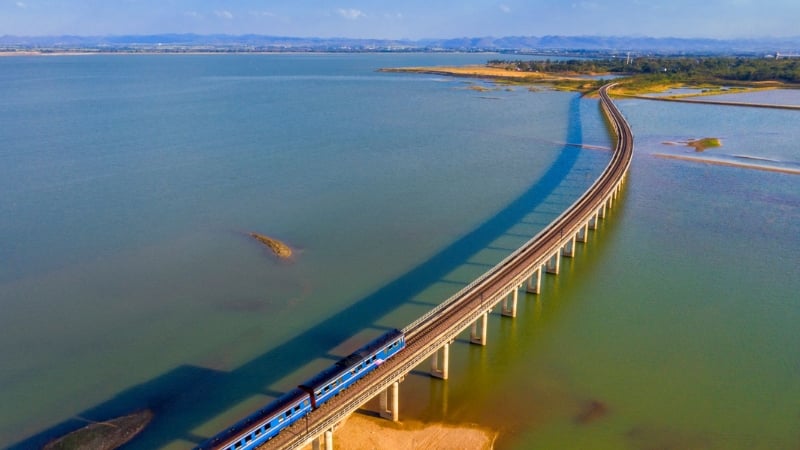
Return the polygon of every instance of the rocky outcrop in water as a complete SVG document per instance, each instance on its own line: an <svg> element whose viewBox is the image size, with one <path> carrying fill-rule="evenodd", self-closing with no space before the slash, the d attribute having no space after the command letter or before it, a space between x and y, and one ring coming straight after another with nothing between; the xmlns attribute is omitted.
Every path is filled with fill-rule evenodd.
<svg viewBox="0 0 800 450"><path fill-rule="evenodd" d="M149 410L145 410L103 422L95 422L44 445L43 450L111 450L119 448L140 433L153 418L153 413Z"/></svg>

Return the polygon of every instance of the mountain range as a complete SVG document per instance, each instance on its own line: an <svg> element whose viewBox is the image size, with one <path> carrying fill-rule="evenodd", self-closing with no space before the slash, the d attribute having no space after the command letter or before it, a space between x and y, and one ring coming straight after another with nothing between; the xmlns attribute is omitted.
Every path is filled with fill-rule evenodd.
<svg viewBox="0 0 800 450"><path fill-rule="evenodd" d="M787 38L758 38L725 40L702 38L671 38L604 36L546 36L470 37L446 39L396 40L378 39L322 38L286 37L248 34L243 35L153 34L147 35L75 36L71 35L53 36L0 36L0 50L10 51L21 50L42 50L65 51L81 50L110 51L332 51L486 51L518 53L574 53L587 52L616 53L630 52L664 54L771 54L778 53L800 54L800 36Z"/></svg>

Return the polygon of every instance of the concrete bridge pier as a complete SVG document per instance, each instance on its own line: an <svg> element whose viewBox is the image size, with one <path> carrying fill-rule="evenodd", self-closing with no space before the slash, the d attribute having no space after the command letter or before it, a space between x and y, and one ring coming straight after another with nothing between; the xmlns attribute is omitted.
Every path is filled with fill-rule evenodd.
<svg viewBox="0 0 800 450"><path fill-rule="evenodd" d="M569 239L568 239L562 248L562 255L565 257L573 257L575 253L575 247L577 238L575 234Z"/></svg>
<svg viewBox="0 0 800 450"><path fill-rule="evenodd" d="M604 219L606 217L607 201L604 201L598 210L598 212L597 214L600 219Z"/></svg>
<svg viewBox="0 0 800 450"><path fill-rule="evenodd" d="M472 324L470 336L470 342L477 345L486 345L487 337L488 317L488 313L483 313L478 320ZM478 328L478 322L480 322L480 335Z"/></svg>
<svg viewBox="0 0 800 450"><path fill-rule="evenodd" d="M531 277L527 280L526 292L535 294L539 294L541 289L541 279L542 267L538 267L534 272Z"/></svg>
<svg viewBox="0 0 800 450"><path fill-rule="evenodd" d="M449 348L450 342L444 344L441 349L437 350L432 356L431 361L431 376L444 380L448 380L449 368ZM441 365L440 362L440 353L441 355Z"/></svg>
<svg viewBox="0 0 800 450"><path fill-rule="evenodd" d="M546 264L546 272L553 274L558 274L560 266L560 257L561 249L557 250L548 260Z"/></svg>
<svg viewBox="0 0 800 450"><path fill-rule="evenodd" d="M321 450L320 439L321 437L324 441L324 445L321 449L328 450L333 450L333 429L325 431L322 436L315 437L312 441L312 450Z"/></svg>
<svg viewBox="0 0 800 450"><path fill-rule="evenodd" d="M385 390L380 393L380 417L391 420L395 422L399 421L399 381L395 381Z"/></svg>
<svg viewBox="0 0 800 450"><path fill-rule="evenodd" d="M598 219L599 221L598 213L594 213L590 218L588 222L588 229L592 230L596 230L598 225Z"/></svg>
<svg viewBox="0 0 800 450"><path fill-rule="evenodd" d="M577 242L586 243L588 242L589 222L587 222L580 228L576 236L576 238Z"/></svg>
<svg viewBox="0 0 800 450"><path fill-rule="evenodd" d="M510 317L514 318L517 314L518 294L519 287L515 287L510 294L508 294L504 297L501 314L506 317ZM509 298L511 300L511 304L509 307Z"/></svg>

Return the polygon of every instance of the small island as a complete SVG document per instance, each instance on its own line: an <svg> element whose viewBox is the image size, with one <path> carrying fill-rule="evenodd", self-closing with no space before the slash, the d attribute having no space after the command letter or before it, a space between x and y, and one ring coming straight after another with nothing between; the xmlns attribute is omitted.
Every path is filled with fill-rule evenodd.
<svg viewBox="0 0 800 450"><path fill-rule="evenodd" d="M95 422L44 445L43 450L76 450L80 449L103 450L111 450L121 447L142 431L153 418L153 413L149 410L144 410L103 422Z"/></svg>
<svg viewBox="0 0 800 450"><path fill-rule="evenodd" d="M264 245L272 251L275 256L281 259L290 259L293 253L291 247L277 239L255 232L250 232L249 235Z"/></svg>
<svg viewBox="0 0 800 450"><path fill-rule="evenodd" d="M721 147L722 145L720 138L712 138L708 137L706 138L689 140L686 145L694 148L696 152L702 152L710 148Z"/></svg>

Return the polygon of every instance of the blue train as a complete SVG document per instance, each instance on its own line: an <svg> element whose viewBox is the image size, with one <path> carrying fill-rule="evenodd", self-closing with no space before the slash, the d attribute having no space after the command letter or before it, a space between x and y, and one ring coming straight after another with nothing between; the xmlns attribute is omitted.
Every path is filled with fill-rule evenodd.
<svg viewBox="0 0 800 450"><path fill-rule="evenodd" d="M394 329L377 338L318 374L232 426L201 444L195 450L242 450L253 449L263 444L281 431L306 415L371 371L405 347L405 338L402 331Z"/></svg>

